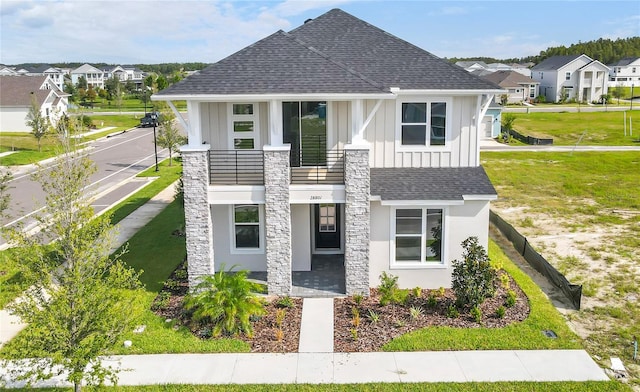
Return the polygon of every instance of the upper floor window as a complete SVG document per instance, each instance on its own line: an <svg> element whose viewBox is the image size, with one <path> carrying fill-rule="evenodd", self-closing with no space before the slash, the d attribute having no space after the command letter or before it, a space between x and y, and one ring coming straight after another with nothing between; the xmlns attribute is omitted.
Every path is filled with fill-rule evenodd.
<svg viewBox="0 0 640 392"><path fill-rule="evenodd" d="M636 73L636 67L633 67L632 69L632 73Z"/></svg>
<svg viewBox="0 0 640 392"><path fill-rule="evenodd" d="M447 138L447 102L401 102L400 141L401 146L445 146Z"/></svg>
<svg viewBox="0 0 640 392"><path fill-rule="evenodd" d="M259 133L257 127L258 127L257 104L251 103L235 103L230 105L229 116L230 120L231 140L231 148L236 150L241 149L255 149L258 145L258 139Z"/></svg>
<svg viewBox="0 0 640 392"><path fill-rule="evenodd" d="M570 80L571 78L571 72L566 72L565 75L565 80Z"/></svg>
<svg viewBox="0 0 640 392"><path fill-rule="evenodd" d="M425 265L444 264L443 249L444 239L443 223L444 209L416 208L401 209L394 209L392 234L393 250L392 264L398 267L421 264Z"/></svg>

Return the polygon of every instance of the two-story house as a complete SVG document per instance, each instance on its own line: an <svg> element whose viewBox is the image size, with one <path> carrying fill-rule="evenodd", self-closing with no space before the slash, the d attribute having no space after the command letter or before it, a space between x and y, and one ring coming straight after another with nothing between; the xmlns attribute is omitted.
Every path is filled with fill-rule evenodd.
<svg viewBox="0 0 640 392"><path fill-rule="evenodd" d="M345 270L346 294L369 293L383 271L394 274L402 287L451 287L451 261L462 256L461 241L476 235L483 246L488 244L489 204L497 195L479 161L480 122L496 94L504 92L501 88L336 8L289 32L279 31L259 41L152 96L153 100L167 101L175 112L174 100L186 100L188 113L188 144L182 148L188 270L190 285L219 268L236 264L252 271L266 271L269 294L291 294L293 271L313 271L317 255L334 255L335 267Z"/></svg>
<svg viewBox="0 0 640 392"><path fill-rule="evenodd" d="M581 55L553 56L532 67L532 79L539 83L539 94L545 96L547 102L558 102L564 100L577 100L583 102L590 102L599 101L602 95L606 95L608 91L609 67L583 54Z"/></svg>
<svg viewBox="0 0 640 392"><path fill-rule="evenodd" d="M34 101L40 110L43 117L49 119L50 123L55 125L58 119L67 111L69 94L63 92L49 76L29 76L25 75L13 76L0 76L0 119L0 131L9 132L30 132L31 130L26 124L27 116Z"/></svg>
<svg viewBox="0 0 640 392"><path fill-rule="evenodd" d="M104 72L101 70L89 64L84 64L70 72L71 80L74 85L76 85L81 76L86 79L88 88L90 86L97 90L104 88Z"/></svg>
<svg viewBox="0 0 640 392"><path fill-rule="evenodd" d="M622 59L615 63L610 65L609 87L621 86L625 87L640 86L640 58L632 57L628 57Z"/></svg>

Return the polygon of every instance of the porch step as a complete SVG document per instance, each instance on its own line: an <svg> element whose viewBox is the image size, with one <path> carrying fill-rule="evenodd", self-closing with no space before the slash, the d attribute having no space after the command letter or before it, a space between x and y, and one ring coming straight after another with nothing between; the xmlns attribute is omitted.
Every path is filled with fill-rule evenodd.
<svg viewBox="0 0 640 392"><path fill-rule="evenodd" d="M299 350L300 353L333 353L334 332L333 328L334 318L334 307L332 298L303 298L303 305L300 331Z"/></svg>

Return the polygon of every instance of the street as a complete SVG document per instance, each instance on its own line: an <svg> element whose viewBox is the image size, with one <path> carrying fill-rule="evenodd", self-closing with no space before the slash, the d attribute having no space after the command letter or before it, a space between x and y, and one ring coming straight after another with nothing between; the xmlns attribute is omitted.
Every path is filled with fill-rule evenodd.
<svg viewBox="0 0 640 392"><path fill-rule="evenodd" d="M94 209L99 212L145 185L147 181L129 181L140 172L154 165L155 159L153 137L153 128L132 128L132 129L87 143L84 149L97 166L97 171L91 177L87 190L87 194L95 198ZM45 194L38 183L32 180L31 174L36 170L35 166L13 168L13 179L9 182L11 201L6 216L0 222L4 227L15 225L21 222L27 230L31 228L36 224L32 216L43 208ZM158 159L162 160L168 156L168 150L158 148ZM48 170L54 162L44 163L42 170ZM6 247L5 240L0 238L0 249Z"/></svg>

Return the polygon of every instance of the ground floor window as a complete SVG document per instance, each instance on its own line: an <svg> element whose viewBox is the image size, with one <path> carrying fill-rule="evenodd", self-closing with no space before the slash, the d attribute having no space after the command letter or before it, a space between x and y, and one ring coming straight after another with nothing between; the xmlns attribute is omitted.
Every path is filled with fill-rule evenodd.
<svg viewBox="0 0 640 392"><path fill-rule="evenodd" d="M259 205L254 204L233 205L232 217L233 221L233 242L235 250L258 250L262 248L261 239L262 228L261 225L262 223Z"/></svg>
<svg viewBox="0 0 640 392"><path fill-rule="evenodd" d="M394 248L394 258L393 262L398 266L408 264L439 264L443 263L443 209L419 208L409 208L405 209L395 209L393 224Z"/></svg>

